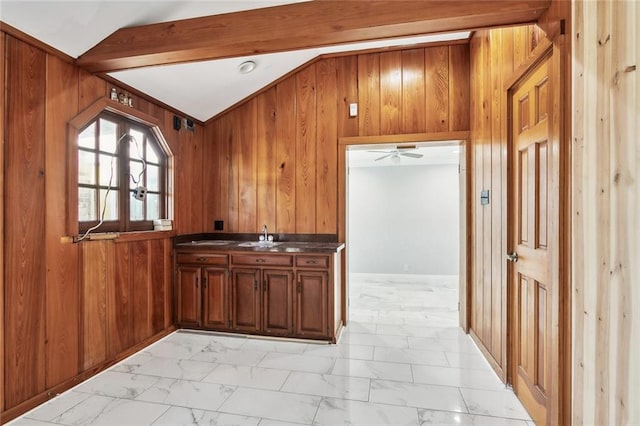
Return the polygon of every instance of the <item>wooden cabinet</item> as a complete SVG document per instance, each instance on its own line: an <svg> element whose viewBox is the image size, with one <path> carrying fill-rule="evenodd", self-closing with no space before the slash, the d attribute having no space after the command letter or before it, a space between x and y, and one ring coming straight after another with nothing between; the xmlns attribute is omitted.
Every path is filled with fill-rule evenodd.
<svg viewBox="0 0 640 426"><path fill-rule="evenodd" d="M342 324L340 304L339 259L337 254L308 254L233 252L208 251L204 248L176 251L176 305L177 325L183 327L287 337L296 337L329 340L335 342L337 333Z"/></svg>
<svg viewBox="0 0 640 426"><path fill-rule="evenodd" d="M176 284L176 295L175 308L177 325L185 327L205 327L210 329L225 330L229 327L230 318L229 313L229 285L227 264L229 259L227 255L199 253L177 253Z"/></svg>
<svg viewBox="0 0 640 426"><path fill-rule="evenodd" d="M327 272L319 271L298 271L296 279L296 325L295 334L300 337L321 337L329 334L328 303L329 295L328 293L329 281Z"/></svg>

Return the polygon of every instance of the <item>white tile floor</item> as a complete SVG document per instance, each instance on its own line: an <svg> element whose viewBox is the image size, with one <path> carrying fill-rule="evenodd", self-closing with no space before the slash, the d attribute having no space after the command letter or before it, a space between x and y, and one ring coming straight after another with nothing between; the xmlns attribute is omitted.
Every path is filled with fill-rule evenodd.
<svg viewBox="0 0 640 426"><path fill-rule="evenodd" d="M531 420L515 396L499 381L469 337L457 327L457 283L455 277L356 275L351 280L351 321L337 345L262 340L188 332L176 332L108 370L26 414L8 425L261 425L423 425L427 424L506 425L532 426Z"/></svg>

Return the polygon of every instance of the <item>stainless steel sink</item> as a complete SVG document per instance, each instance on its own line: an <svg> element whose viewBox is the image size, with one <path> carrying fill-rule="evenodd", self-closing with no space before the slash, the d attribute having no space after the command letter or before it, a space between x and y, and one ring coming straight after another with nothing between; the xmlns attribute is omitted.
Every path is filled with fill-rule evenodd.
<svg viewBox="0 0 640 426"><path fill-rule="evenodd" d="M266 248L273 247L277 246L281 244L280 242L276 242L254 241L249 241L251 242L247 242L239 243L238 246L241 247L262 247Z"/></svg>

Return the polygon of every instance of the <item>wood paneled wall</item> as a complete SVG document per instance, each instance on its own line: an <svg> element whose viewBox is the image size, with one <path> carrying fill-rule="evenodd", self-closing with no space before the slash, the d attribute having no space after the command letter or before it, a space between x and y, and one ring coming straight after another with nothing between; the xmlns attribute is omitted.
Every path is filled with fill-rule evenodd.
<svg viewBox="0 0 640 426"><path fill-rule="evenodd" d="M470 102L472 162L471 209L473 241L472 245L471 270L472 281L470 295L471 314L470 319L470 332L501 377L505 380L507 321L506 303L507 299L505 254L507 250L506 230L507 172L507 111L505 85L517 69L528 59L544 35L535 25L500 29L477 31L470 42ZM480 205L480 192L485 189L490 191L490 204Z"/></svg>
<svg viewBox="0 0 640 426"><path fill-rule="evenodd" d="M397 134L469 130L469 52L466 43L322 59L302 69L228 112L210 121L205 128L204 161L210 165L205 170L204 180L205 194L204 213L205 229L213 230L213 220L224 220L226 232L257 232L264 223L275 233L338 233L337 208L338 146L338 137L390 135ZM358 103L359 117L349 118L349 103Z"/></svg>
<svg viewBox="0 0 640 426"><path fill-rule="evenodd" d="M114 358L124 351L171 326L170 269L170 238L155 240L140 236L137 241L71 244L62 240L70 234L65 220L67 205L67 165L78 160L67 157L67 122L97 99L108 95L111 85L104 80L86 73L67 61L20 39L17 35L0 32L1 80L7 84L0 97L4 120L0 120L2 179L2 235L2 283L0 305L4 309L0 350L0 377L4 375L0 410L3 414L3 421L47 398L46 391L70 385L82 371ZM164 125L163 133L174 154L174 224L179 233L201 232L203 228L202 179L203 127L197 125L194 132L172 130L173 113L145 99L134 96L134 108L157 118ZM106 342L105 352L100 352L97 342Z"/></svg>
<svg viewBox="0 0 640 426"><path fill-rule="evenodd" d="M637 400L640 387L640 203L640 145L637 138L640 133L640 29L640 4L632 1L610 2L594 2L579 0L574 4L574 86L573 215L573 293L574 375L573 420L575 424L640 425L640 405Z"/></svg>

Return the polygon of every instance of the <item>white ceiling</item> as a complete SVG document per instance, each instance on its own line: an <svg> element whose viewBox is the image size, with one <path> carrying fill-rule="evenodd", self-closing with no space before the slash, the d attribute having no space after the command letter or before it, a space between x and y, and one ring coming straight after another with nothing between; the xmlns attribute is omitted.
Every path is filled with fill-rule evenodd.
<svg viewBox="0 0 640 426"><path fill-rule="evenodd" d="M385 155L382 151L388 152L394 149L396 145L366 146L351 148L348 152L348 163L349 167L386 167L440 165L445 165L458 164L462 150L461 141L440 141L437 146L429 146L430 142L412 144L417 146L414 150L400 151L422 154L422 158L413 158L401 156L400 161L396 163L392 161L390 157L377 161L375 160Z"/></svg>
<svg viewBox="0 0 640 426"><path fill-rule="evenodd" d="M399 46L468 38L470 33L464 32L343 45L201 62L142 68L110 73L111 76L201 121L205 121L299 66L321 54L359 50L391 46ZM275 6L308 0L194 0L176 1L139 0L135 1L117 0L58 1L0 0L0 20L75 58L84 53L119 28ZM237 65L249 59L257 63L256 69L250 74L239 74Z"/></svg>

